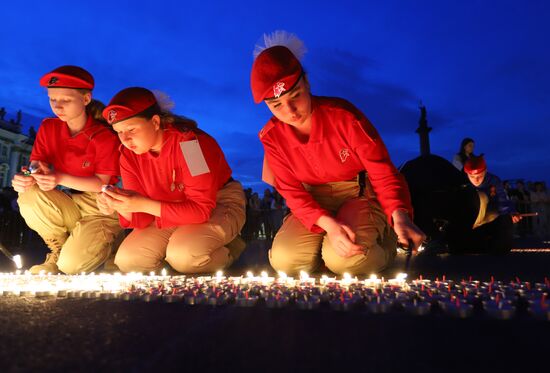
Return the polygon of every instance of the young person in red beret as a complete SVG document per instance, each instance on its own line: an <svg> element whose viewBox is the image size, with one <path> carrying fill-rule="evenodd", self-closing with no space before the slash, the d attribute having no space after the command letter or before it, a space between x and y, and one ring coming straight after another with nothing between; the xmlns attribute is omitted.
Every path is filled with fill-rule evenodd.
<svg viewBox="0 0 550 373"><path fill-rule="evenodd" d="M369 120L349 102L339 98L313 96L304 70L299 60L304 45L293 35L281 31L264 37L265 46L257 46L251 74L251 87L255 103L265 102L273 116L259 133L265 151L264 180L272 184L285 199L292 213L286 217L274 240L269 256L271 264L276 270L292 273L315 270L323 259L326 266L335 273L366 274L383 270L391 264L396 252L396 237L404 245L412 245L411 249L416 250L426 236L411 222L412 209L407 185L392 163L382 140Z"/></svg>
<svg viewBox="0 0 550 373"><path fill-rule="evenodd" d="M111 253L114 239L121 230L115 214L103 215L97 208L96 197L103 184L116 183L119 173L118 152L119 142L115 134L106 126L101 115L102 103L92 99L94 80L90 73L78 66L62 66L43 76L40 80L40 85L46 87L51 107L56 117L45 119L40 125L30 158L30 167L13 178L12 185L19 194L18 201L20 211L28 226L39 234L51 250L44 263L30 268L30 272L36 274L42 271L52 273L63 272L69 274L92 271L104 263ZM65 192L58 190L58 186L64 187Z"/></svg>
<svg viewBox="0 0 550 373"><path fill-rule="evenodd" d="M123 188L106 188L98 200L99 208L109 215L117 211L122 227L134 229L122 243L115 258L115 262L122 271L153 271L162 267L165 261L178 272L187 273L212 272L229 266L240 254L244 248L244 243L238 235L245 221L245 198L241 184L231 177L232 172L217 142L205 132L199 129L194 121L174 115L162 109L152 92L144 88L126 88L115 96L102 113L118 134L122 143L120 159Z"/></svg>
<svg viewBox="0 0 550 373"><path fill-rule="evenodd" d="M513 243L513 225L522 219L509 199L506 194L500 178L488 172L486 162L483 156L472 156L466 160L463 168L471 184L477 192L476 201L479 205L477 217L470 231L463 234L458 238L459 245L455 246L462 247L462 252L505 254L511 250Z"/></svg>

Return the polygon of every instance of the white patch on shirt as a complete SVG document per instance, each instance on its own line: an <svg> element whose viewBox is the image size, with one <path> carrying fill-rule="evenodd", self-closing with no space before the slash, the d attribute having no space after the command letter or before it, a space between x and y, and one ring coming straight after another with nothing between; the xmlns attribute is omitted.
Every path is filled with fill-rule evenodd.
<svg viewBox="0 0 550 373"><path fill-rule="evenodd" d="M210 172L199 143L196 139L195 140L185 141L180 143L181 150L190 172L192 176L196 176L208 173Z"/></svg>
<svg viewBox="0 0 550 373"><path fill-rule="evenodd" d="M345 148L340 151L339 155L342 163L344 163L350 155L349 150L346 148Z"/></svg>

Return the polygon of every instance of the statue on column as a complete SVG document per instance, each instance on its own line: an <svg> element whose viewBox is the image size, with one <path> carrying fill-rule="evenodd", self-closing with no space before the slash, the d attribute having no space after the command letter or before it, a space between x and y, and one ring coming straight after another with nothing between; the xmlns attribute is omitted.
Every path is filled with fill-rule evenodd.
<svg viewBox="0 0 550 373"><path fill-rule="evenodd" d="M20 110L18 110L16 120L16 124L20 124L21 123L22 115L22 111Z"/></svg>
<svg viewBox="0 0 550 373"><path fill-rule="evenodd" d="M5 114L6 116L6 111L4 107L1 107L0 110L0 120L4 120Z"/></svg>

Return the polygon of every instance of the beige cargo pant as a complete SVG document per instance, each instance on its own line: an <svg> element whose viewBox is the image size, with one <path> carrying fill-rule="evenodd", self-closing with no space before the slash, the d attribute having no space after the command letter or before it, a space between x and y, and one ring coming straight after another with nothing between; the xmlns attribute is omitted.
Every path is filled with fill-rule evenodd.
<svg viewBox="0 0 550 373"><path fill-rule="evenodd" d="M339 256L324 233L319 234L310 232L292 213L285 218L282 226L275 237L269 255L270 263L275 270L294 275L303 270L310 273L316 270L321 262L321 256L328 269L337 274L349 273L355 275L376 273L382 271L392 263L396 253L397 236L389 225L385 216L368 183L363 196L359 198L359 187L357 181L347 181L329 183L316 186L305 186L316 201L324 208L331 212L337 220L349 226L356 234L356 243L365 248L365 253L347 258Z"/></svg>
<svg viewBox="0 0 550 373"><path fill-rule="evenodd" d="M160 269L165 261L175 270L181 273L198 273L213 272L227 267L235 260L226 245L234 239L240 232L244 224L246 216L245 205L245 198L242 186L238 181L232 181L217 192L216 205L208 222L200 224L193 224L161 229L157 228L155 222L143 229L134 229L121 244L115 258L115 264L124 272L148 272Z"/></svg>
<svg viewBox="0 0 550 373"><path fill-rule="evenodd" d="M83 272L92 272L104 263L111 254L115 239L122 229L115 214L106 216L100 213L97 207L96 199L97 193L91 192L84 192L70 196L59 190L43 191L36 184L27 191L19 194L18 201L20 212L29 227L38 233L46 242L53 240L62 245L57 265L59 270L67 274L75 274Z"/></svg>
<svg viewBox="0 0 550 373"><path fill-rule="evenodd" d="M486 193L482 191L478 191L478 194L480 202L480 206L477 218L473 226L474 229L480 226L491 222L495 220L499 216L498 211L493 211L488 209L489 205L489 198Z"/></svg>

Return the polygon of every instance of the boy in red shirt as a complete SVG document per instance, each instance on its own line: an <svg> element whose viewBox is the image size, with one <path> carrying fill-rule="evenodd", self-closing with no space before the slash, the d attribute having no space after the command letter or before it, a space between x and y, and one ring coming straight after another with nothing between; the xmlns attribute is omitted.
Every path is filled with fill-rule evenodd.
<svg viewBox="0 0 550 373"><path fill-rule="evenodd" d="M30 268L31 273L36 274L42 271L53 273L63 272L69 274L92 271L104 263L111 253L113 241L121 229L114 214L104 215L99 212L96 203L96 196L103 184L117 182L119 173L118 154L119 140L95 115L104 105L92 99L91 91L94 87L94 80L91 74L82 68L74 66L62 66L43 76L39 84L47 88L51 107L56 117L45 119L39 128L30 158L30 169L13 177L12 185L19 194L18 202L20 211L28 226L40 235L51 250L44 263ZM70 193L59 191L56 186L64 186Z"/></svg>
<svg viewBox="0 0 550 373"><path fill-rule="evenodd" d="M426 237L411 221L412 209L407 185L392 163L385 146L377 132L367 118L351 104L343 99L312 96L305 73L298 59L303 45L295 36L280 32L264 37L267 45L259 48L251 71L251 88L256 104L264 101L274 115L261 131L259 135L264 147L266 162L264 175L273 174L272 182L292 211L275 237L269 256L271 264L276 270L292 273L315 270L320 263L320 253L328 269L336 273L362 274L381 271L393 261L396 248L395 232L400 242L415 250ZM357 180L364 171L368 174L363 191Z"/></svg>
<svg viewBox="0 0 550 373"><path fill-rule="evenodd" d="M242 185L231 177L232 172L217 142L209 135L197 128L194 121L163 111L151 91L144 88L135 87L125 89L118 93L104 110L103 115L117 133L122 143L120 159L123 188L106 188L98 200L99 208L107 214L118 212L121 226L134 229L121 244L114 261L122 271L153 271L161 268L165 259L177 272L188 273L212 272L228 266L240 255L245 246L238 236L245 220L245 200Z"/></svg>

